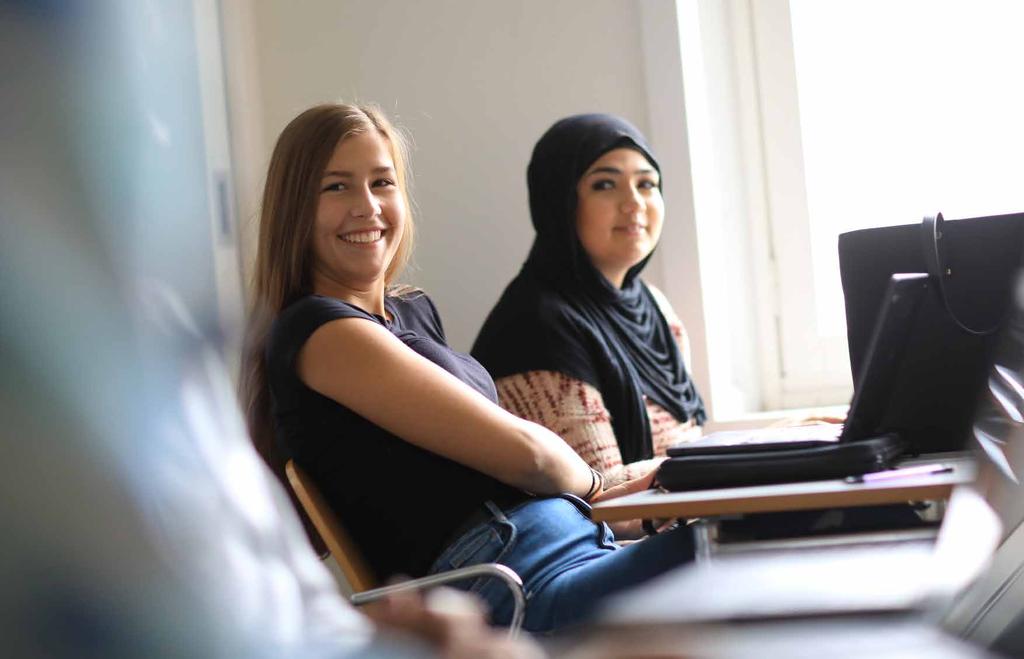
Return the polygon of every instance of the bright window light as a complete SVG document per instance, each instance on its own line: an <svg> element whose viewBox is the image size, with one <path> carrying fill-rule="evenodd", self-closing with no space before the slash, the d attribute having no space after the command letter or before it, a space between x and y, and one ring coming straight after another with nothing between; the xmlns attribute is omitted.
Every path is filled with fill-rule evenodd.
<svg viewBox="0 0 1024 659"><path fill-rule="evenodd" d="M836 249L837 234L853 229L918 222L924 214L941 210L948 219L1024 211L1024 2L987 0L958 1L908 0L791 0L790 4L812 245L813 274L819 334L825 336L844 334L845 325Z"/></svg>

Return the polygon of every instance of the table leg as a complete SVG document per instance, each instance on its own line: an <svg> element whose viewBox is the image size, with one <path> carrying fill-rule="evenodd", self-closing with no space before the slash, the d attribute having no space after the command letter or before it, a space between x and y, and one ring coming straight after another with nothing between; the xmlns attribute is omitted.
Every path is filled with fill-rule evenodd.
<svg viewBox="0 0 1024 659"><path fill-rule="evenodd" d="M695 541L695 562L706 562L711 560L715 541L714 537L715 525L715 521L704 519L697 519L690 524L693 529Z"/></svg>

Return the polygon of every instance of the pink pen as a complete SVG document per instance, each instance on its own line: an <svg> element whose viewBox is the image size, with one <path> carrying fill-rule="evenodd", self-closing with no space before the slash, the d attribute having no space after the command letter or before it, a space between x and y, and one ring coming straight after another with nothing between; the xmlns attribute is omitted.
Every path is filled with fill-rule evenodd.
<svg viewBox="0 0 1024 659"><path fill-rule="evenodd" d="M846 478L846 482L859 482L868 483L893 479L906 478L916 476L949 473L953 472L953 467L944 464L934 463L935 464L918 465L884 471L870 473Z"/></svg>

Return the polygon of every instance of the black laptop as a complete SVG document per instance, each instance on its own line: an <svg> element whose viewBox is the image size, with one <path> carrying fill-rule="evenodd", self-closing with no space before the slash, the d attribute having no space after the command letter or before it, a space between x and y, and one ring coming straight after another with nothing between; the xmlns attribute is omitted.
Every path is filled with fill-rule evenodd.
<svg viewBox="0 0 1024 659"><path fill-rule="evenodd" d="M839 265L846 311L849 352L855 388L860 369L865 362L878 300L893 272L927 272L930 264L925 252L941 251L941 269L949 310L936 289L926 295L916 316L913 341L908 350L884 426L898 432L907 442L911 453L934 453L962 450L970 432L976 392L984 385L998 335L996 331L1007 317L1015 274L1024 263L1024 213L946 221L941 226L939 247L926 244L935 234L921 223L858 230L840 234L838 242ZM958 326L949 309L975 333Z"/></svg>
<svg viewBox="0 0 1024 659"><path fill-rule="evenodd" d="M714 560L687 565L606 602L599 619L607 625L651 625L756 620L872 613L871 626L885 619L877 614L918 610L926 621L941 620L943 629L984 647L992 647L1008 656L1024 656L1024 400L1024 273L1018 279L1008 324L1000 334L986 382L969 397L976 401L968 436L973 435L977 475L974 485L958 485L951 498L936 543L921 540L871 542L854 535L847 542L719 555ZM894 654L901 656L934 656L919 652L902 638ZM956 469L970 471L962 457ZM838 654L850 655L853 644ZM857 631L871 635L870 626Z"/></svg>
<svg viewBox="0 0 1024 659"><path fill-rule="evenodd" d="M893 274L881 302L863 369L858 375L846 423L716 432L694 441L677 443L667 450L670 457L728 454L806 448L867 439L879 433L910 336L915 315L928 284L928 274Z"/></svg>

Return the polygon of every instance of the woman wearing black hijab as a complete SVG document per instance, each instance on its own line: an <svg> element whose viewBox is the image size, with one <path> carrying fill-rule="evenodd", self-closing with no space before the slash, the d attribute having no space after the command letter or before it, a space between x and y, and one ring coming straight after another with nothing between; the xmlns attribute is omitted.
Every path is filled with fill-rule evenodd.
<svg viewBox="0 0 1024 659"><path fill-rule="evenodd" d="M659 167L641 133L629 123L611 115L589 114L569 117L556 122L536 144L528 169L529 202L536 240L519 275L510 283L480 331L472 352L496 380L501 404L515 414L544 425L564 438L590 465L603 473L610 484L636 478L655 469L669 443L698 436L705 417L703 403L687 371L684 356L685 337L681 325L664 296L639 278L660 236L664 211Z"/></svg>

